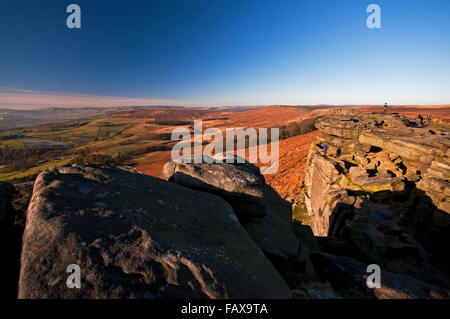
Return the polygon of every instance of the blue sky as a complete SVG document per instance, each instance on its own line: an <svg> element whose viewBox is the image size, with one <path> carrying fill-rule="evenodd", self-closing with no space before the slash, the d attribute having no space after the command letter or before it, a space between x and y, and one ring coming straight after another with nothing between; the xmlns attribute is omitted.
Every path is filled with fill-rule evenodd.
<svg viewBox="0 0 450 319"><path fill-rule="evenodd" d="M291 0L169 0L153 1L91 0L49 1L0 0L0 107L21 107L21 100L14 100L23 95L39 98L54 96L78 96L80 104L89 104L88 98L127 98L134 103L149 104L153 101L163 104L210 105L330 104L450 104L450 0L376 0L370 1L348 0L336 1L314 0L309 1ZM82 29L78 30L66 28L66 7L73 2L81 6ZM381 6L381 29L368 29L366 8L371 2Z"/></svg>

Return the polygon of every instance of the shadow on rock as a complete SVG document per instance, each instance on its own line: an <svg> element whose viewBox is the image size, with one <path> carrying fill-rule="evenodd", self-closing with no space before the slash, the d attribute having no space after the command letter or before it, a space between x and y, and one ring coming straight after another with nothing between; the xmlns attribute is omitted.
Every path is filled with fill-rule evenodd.
<svg viewBox="0 0 450 319"><path fill-rule="evenodd" d="M341 202L335 206L329 219L329 237L320 239L319 243L324 247L323 251L335 254L348 256L367 263L374 263L389 271L406 274L425 281L444 287L450 288L450 278L448 272L450 268L449 257L445 252L450 241L450 215L436 207L424 191L415 188L411 190L399 191L385 191L373 193L359 191L355 192L349 192L348 196L355 196L357 200L352 204Z"/></svg>

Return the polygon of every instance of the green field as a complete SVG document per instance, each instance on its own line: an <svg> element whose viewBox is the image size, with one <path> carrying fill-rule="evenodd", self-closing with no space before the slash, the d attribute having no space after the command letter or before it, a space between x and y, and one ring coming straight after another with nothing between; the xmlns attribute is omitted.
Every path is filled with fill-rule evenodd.
<svg viewBox="0 0 450 319"><path fill-rule="evenodd" d="M24 179L33 178L42 171L48 168L52 167L65 165L71 163L71 158L62 159L56 160L28 169L24 171L8 171L7 167L0 168L0 180L4 181ZM3 172L6 170L7 172Z"/></svg>
<svg viewBox="0 0 450 319"><path fill-rule="evenodd" d="M86 156L94 154L107 156L113 159L118 159L120 155L132 153L135 157L136 153L152 151L151 147L165 144L168 140L161 140L154 131L159 130L164 127L172 127L168 125L149 123L148 119L132 118L118 118L107 116L101 118L43 125L29 128L0 131L0 151L11 152L17 150L26 152L41 149L43 154L35 155L31 159L26 155L12 155L18 157L13 160L0 162L0 180L18 181L32 179L45 168L67 164L71 163L81 156Z"/></svg>

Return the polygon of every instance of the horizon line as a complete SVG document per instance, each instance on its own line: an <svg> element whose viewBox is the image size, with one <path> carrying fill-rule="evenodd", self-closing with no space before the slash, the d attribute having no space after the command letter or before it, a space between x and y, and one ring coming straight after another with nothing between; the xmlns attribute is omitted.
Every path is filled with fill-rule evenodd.
<svg viewBox="0 0 450 319"><path fill-rule="evenodd" d="M339 106L345 107L382 106L384 102L379 104L375 103L338 103L336 104L324 103L311 104L271 103L264 104L260 103L223 103L175 99L126 97L122 96L95 95L72 93L50 93L18 88L4 87L0 87L0 109L25 110L38 110L44 108L107 108L130 107L197 107L206 108L245 107L294 106L298 107ZM407 103L393 104L387 104L391 106L445 106L450 105L450 103L434 103L426 104L422 103L416 104Z"/></svg>

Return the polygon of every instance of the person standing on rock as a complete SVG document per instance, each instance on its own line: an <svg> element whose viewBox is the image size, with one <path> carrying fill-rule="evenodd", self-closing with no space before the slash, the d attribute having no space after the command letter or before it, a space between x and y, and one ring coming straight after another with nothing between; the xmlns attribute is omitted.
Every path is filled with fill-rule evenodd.
<svg viewBox="0 0 450 319"><path fill-rule="evenodd" d="M385 114L387 112L388 106L386 102L384 105L384 108L383 113Z"/></svg>
<svg viewBox="0 0 450 319"><path fill-rule="evenodd" d="M427 118L427 122L428 126L431 126L432 122L432 117L431 113L428 113Z"/></svg>
<svg viewBox="0 0 450 319"><path fill-rule="evenodd" d="M327 151L328 147L327 144L324 144L323 147L323 155L326 156L327 155Z"/></svg>
<svg viewBox="0 0 450 319"><path fill-rule="evenodd" d="M423 116L419 113L417 120L417 126L422 126L423 122Z"/></svg>

